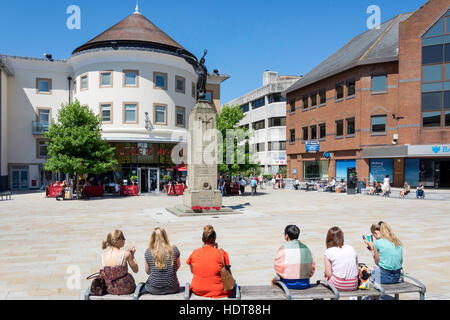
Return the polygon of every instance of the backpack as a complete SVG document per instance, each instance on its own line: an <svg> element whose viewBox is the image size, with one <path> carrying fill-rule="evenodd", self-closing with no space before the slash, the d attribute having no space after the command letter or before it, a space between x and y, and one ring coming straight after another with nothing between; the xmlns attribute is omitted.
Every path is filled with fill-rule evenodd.
<svg viewBox="0 0 450 320"><path fill-rule="evenodd" d="M370 270L367 265L363 263L359 263L359 289L366 290L370 289L371 285L370 277L371 273Z"/></svg>

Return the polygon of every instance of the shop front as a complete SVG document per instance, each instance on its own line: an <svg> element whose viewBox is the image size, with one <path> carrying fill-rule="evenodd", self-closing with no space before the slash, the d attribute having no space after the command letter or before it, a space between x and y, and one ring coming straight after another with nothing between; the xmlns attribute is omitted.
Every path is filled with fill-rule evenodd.
<svg viewBox="0 0 450 320"><path fill-rule="evenodd" d="M115 173L109 173L114 175L113 179L118 180L125 185L136 183L138 186L139 193L161 192L169 179L173 177L174 165L171 158L172 149L177 144L171 143L111 143L116 149L116 158L118 162L118 167Z"/></svg>

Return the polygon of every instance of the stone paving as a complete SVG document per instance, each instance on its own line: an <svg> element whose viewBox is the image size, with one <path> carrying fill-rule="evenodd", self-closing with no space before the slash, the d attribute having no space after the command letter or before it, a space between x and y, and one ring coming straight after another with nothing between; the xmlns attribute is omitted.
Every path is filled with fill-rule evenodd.
<svg viewBox="0 0 450 320"><path fill-rule="evenodd" d="M177 217L165 211L166 207L182 203L182 198L157 195L122 198L108 198L74 201L57 201L45 198L43 193L13 194L13 200L0 202L0 299L79 299L89 282L86 277L100 268L101 243L110 231L117 228L123 230L127 241L125 247L136 246L140 271L134 275L137 282L145 281L144 256L153 227L162 226L168 231L170 241L180 249L182 265L178 273L181 285L191 281L192 277L185 261L193 250L202 245L201 238L202 229L205 224L212 224L216 230L218 244L230 254L233 273L240 285L269 284L273 274L273 260L277 249L283 242L283 229L288 224L297 224L301 230L300 239L311 248L317 264L313 280L322 279L324 268L323 257L327 229L335 225L340 226L345 234L345 242L356 249L360 261L372 265L373 261L362 240L362 235L369 233L370 224L383 220L390 224L404 245L404 269L427 286L426 299L450 299L450 274L447 268L450 264L450 202L388 198L360 195L335 194L289 190L274 190L269 187L257 196L237 196L224 198L224 205L243 210L243 214L226 216ZM81 284L79 289L69 289L67 283L69 276L68 270L73 265L81 271ZM418 294L399 296L404 299L418 299Z"/></svg>

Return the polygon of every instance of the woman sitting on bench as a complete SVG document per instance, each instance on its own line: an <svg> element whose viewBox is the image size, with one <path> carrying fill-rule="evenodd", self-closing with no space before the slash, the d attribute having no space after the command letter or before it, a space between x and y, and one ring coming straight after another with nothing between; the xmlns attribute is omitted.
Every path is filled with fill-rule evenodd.
<svg viewBox="0 0 450 320"><path fill-rule="evenodd" d="M359 274L357 255L353 247L348 245L344 245L344 232L338 227L329 228L326 238L326 249L324 258L325 272L325 277L327 281L331 283L340 291L352 291L357 290L358 286Z"/></svg>
<svg viewBox="0 0 450 320"><path fill-rule="evenodd" d="M377 224L373 224L371 227L372 236L369 242L365 236L364 241L373 255L374 262L378 266L371 272L372 281L383 284L394 284L399 282L402 268L403 256L402 245L400 241L391 230L388 224L382 221Z"/></svg>
<svg viewBox="0 0 450 320"><path fill-rule="evenodd" d="M121 230L116 230L107 234L107 239L103 243L103 249L109 249L102 254L102 267L106 277L107 293L114 295L126 295L134 293L136 286L134 278L128 271L128 264L135 274L138 272L138 265L134 256L136 249L133 247L125 251L120 249L125 245L125 238Z"/></svg>
<svg viewBox="0 0 450 320"><path fill-rule="evenodd" d="M166 231L161 228L155 228L151 236L149 246L145 252L145 271L149 276L145 286L145 292L150 294L159 295L171 294L179 292L179 282L177 276L177 271L180 266L180 253L177 247L170 244Z"/></svg>

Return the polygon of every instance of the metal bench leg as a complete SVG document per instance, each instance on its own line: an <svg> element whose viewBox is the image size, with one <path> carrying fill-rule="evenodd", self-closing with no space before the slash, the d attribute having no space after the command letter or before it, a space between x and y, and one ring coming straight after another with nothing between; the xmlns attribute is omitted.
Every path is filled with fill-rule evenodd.
<svg viewBox="0 0 450 320"><path fill-rule="evenodd" d="M90 293L91 289L91 285L93 284L89 284L89 285L85 292L84 299L85 300L89 300Z"/></svg>
<svg viewBox="0 0 450 320"><path fill-rule="evenodd" d="M285 284L280 280L276 281L275 284L279 286L284 292L286 296L287 301L292 299L292 297L289 290Z"/></svg>
<svg viewBox="0 0 450 320"><path fill-rule="evenodd" d="M184 298L185 300L189 300L190 298L190 283L186 283L185 285Z"/></svg>
<svg viewBox="0 0 450 320"><path fill-rule="evenodd" d="M420 286L422 291L418 294L420 294L420 300L425 300L425 298L426 286L422 283L408 274L404 274L403 277L407 278L413 281L414 282L419 286Z"/></svg>
<svg viewBox="0 0 450 320"><path fill-rule="evenodd" d="M142 282L138 284L136 288L133 296L133 300L138 300L142 293L143 292L141 292L145 285L146 284Z"/></svg>
<svg viewBox="0 0 450 320"><path fill-rule="evenodd" d="M326 280L321 280L320 283L321 284L325 286L327 286L332 290L335 295L335 300L339 300L340 296L339 291L336 289L334 285Z"/></svg>

